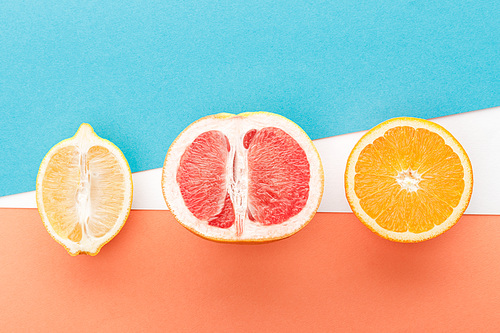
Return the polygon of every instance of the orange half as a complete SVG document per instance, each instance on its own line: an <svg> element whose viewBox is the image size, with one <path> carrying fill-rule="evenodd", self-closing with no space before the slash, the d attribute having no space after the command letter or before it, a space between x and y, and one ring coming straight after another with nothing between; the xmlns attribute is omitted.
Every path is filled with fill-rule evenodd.
<svg viewBox="0 0 500 333"><path fill-rule="evenodd" d="M438 236L453 226L457 222L468 206L472 192L473 179L471 163L465 151L458 141L443 127L427 120L406 117L392 119L378 125L365 134L354 147L348 159L345 175L345 187L347 199L358 219L374 232L387 239L400 242L418 242Z"/></svg>

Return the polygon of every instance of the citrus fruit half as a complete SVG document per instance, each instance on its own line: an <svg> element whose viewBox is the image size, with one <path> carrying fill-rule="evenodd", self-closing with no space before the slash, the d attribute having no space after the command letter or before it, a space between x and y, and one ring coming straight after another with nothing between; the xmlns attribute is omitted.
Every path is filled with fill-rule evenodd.
<svg viewBox="0 0 500 333"><path fill-rule="evenodd" d="M426 240L440 235L455 224L468 206L472 191L473 180L471 163L465 151L458 141L444 128L430 121L413 118L394 118L378 125L366 133L355 146L348 159L345 175L345 188L348 201L354 213L368 228L386 239L402 242L416 242Z"/></svg>
<svg viewBox="0 0 500 333"><path fill-rule="evenodd" d="M296 124L284 117L266 112L250 112L237 115L224 113L204 117L187 127L176 139L169 149L163 166L162 185L165 200L169 208L179 222L189 230L207 239L232 242L258 242L282 239L295 233L309 222L317 210L321 200L324 182L322 165L318 154L312 142L304 131Z"/></svg>
<svg viewBox="0 0 500 333"><path fill-rule="evenodd" d="M82 124L76 134L71 138L62 141L53 147L44 158L39 169L36 187L37 207L46 229L55 240L65 247L69 254L76 255L82 253L94 255L120 231L128 216L132 202L132 178L129 166L123 154L113 143L97 136L90 125Z"/></svg>

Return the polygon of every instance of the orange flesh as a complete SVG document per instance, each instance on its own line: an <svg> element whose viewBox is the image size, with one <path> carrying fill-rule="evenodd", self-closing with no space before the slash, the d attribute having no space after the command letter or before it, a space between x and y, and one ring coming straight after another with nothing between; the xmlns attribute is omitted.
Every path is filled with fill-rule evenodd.
<svg viewBox="0 0 500 333"><path fill-rule="evenodd" d="M115 224L120 212L125 196L123 185L125 177L115 156L110 153L108 149L98 146L93 146L84 154L80 153L76 146L66 146L55 153L49 162L43 180L43 201L48 220L56 233L61 237L76 242L82 241L83 235L96 238L104 236Z"/></svg>
<svg viewBox="0 0 500 333"><path fill-rule="evenodd" d="M382 227L390 231L419 233L429 230L445 221L452 213L454 208L458 205L464 189L464 169L458 156L444 141L441 136L426 129L405 126L392 128L364 148L361 152L355 167L355 192L364 211Z"/></svg>

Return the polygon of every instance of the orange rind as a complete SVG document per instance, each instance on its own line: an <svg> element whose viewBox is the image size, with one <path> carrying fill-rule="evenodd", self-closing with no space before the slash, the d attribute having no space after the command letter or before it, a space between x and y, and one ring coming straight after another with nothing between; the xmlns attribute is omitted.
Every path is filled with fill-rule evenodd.
<svg viewBox="0 0 500 333"><path fill-rule="evenodd" d="M443 233L455 225L466 209L471 198L473 183L473 176L471 163L463 147L448 131L438 124L422 119L403 117L383 122L366 133L354 147L348 159L345 174L345 189L348 202L358 219L379 236L396 242L419 242L433 238Z"/></svg>

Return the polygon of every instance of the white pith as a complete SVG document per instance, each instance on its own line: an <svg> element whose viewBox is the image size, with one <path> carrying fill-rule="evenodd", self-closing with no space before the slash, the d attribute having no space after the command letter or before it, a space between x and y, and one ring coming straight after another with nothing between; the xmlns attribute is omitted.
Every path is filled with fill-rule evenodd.
<svg viewBox="0 0 500 333"><path fill-rule="evenodd" d="M409 192L415 192L420 188L418 185L422 178L421 176L418 172L411 169L406 169L408 170L403 170L398 172L398 174L395 178L397 183L402 187L400 188Z"/></svg>
<svg viewBox="0 0 500 333"><path fill-rule="evenodd" d="M445 129L439 125L431 122L413 118L396 118L383 123L370 131L358 141L351 153L346 169L346 194L351 207L355 206L357 208L355 212L361 220L365 222L373 231L390 239L403 242L416 242L428 239L436 236L447 230L456 223L467 207L472 191L472 167L465 151L455 138ZM383 228L371 217L362 209L354 188L354 181L356 173L355 169L358 158L363 149L385 133L388 129L400 126L408 126L416 129L422 128L438 134L444 139L446 145L452 148L459 158L464 169L464 189L460 200L457 206L453 209L453 213L442 223L427 231L419 233L414 233L409 231L403 232L395 232ZM409 188L418 190L418 174L412 176L405 170L398 173L401 177L401 190L407 190Z"/></svg>
<svg viewBox="0 0 500 333"><path fill-rule="evenodd" d="M72 256L80 253L97 254L101 247L117 234L125 222L130 210L132 202L133 189L131 173L129 166L121 151L115 145L109 141L101 138L96 135L90 125L82 124L77 132L74 136L59 143L52 148L44 158L41 164L37 178L36 194L37 200L37 206L44 224L47 229L53 238L65 247ZM82 238L78 243L59 236L52 226L47 215L44 205L43 194L43 182L46 169L52 158L60 149L69 146L76 147L80 155L80 184L77 195L74 199L78 214L79 223L82 225ZM94 237L86 231L88 220L92 213L92 201L90 195L91 184L89 171L85 166L86 154L92 146L100 146L109 150L116 158L124 175L124 200L118 217L115 224L107 233L100 237Z"/></svg>
<svg viewBox="0 0 500 333"><path fill-rule="evenodd" d="M163 169L162 182L163 192L169 207L178 220L189 229L207 238L222 240L239 241L262 241L282 238L292 234L303 227L314 215L319 205L323 191L323 170L319 156L312 142L300 127L284 117L269 113L260 112L237 115L222 114L203 118L192 124L183 132L177 138L171 146L168 152ZM249 130L254 129L258 130L270 126L282 129L297 141L306 154L310 167L309 195L304 209L297 214L281 224L266 226L250 220L246 217L247 201L248 175L246 150L243 146L243 137ZM236 220L234 225L226 229L211 226L205 221L197 219L186 207L176 180L176 176L182 154L193 141L201 134L211 130L217 130L227 135L231 148L228 158L227 169L227 184L235 210ZM235 171L238 175L233 178L233 160L236 156ZM242 226L242 230L236 231L238 226ZM238 183L233 182L236 178Z"/></svg>

